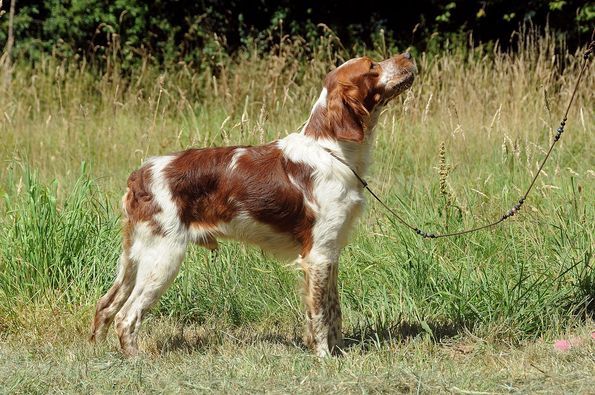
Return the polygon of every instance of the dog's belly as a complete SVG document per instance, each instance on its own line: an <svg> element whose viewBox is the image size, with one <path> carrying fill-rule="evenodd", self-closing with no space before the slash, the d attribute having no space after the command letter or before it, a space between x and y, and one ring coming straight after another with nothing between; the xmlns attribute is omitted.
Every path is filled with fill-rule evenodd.
<svg viewBox="0 0 595 395"><path fill-rule="evenodd" d="M296 259L300 252L301 246L300 242L289 233L277 231L270 225L257 221L246 214L240 215L228 222L222 222L213 226L206 226L198 224L192 224L189 229L190 239L196 243L210 249L217 249L217 239L229 239L258 246L262 249L278 258L286 260Z"/></svg>

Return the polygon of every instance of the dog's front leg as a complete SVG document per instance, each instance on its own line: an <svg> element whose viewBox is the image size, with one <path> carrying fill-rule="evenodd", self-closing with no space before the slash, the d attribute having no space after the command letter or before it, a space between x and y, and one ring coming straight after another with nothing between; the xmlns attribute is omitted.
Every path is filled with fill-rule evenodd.
<svg viewBox="0 0 595 395"><path fill-rule="evenodd" d="M301 260L305 278L305 295L307 326L306 327L305 342L320 357L328 356L332 353L337 353L342 345L342 334L341 329L342 321L340 304L337 285L338 263L338 254L332 258L327 255L312 253Z"/></svg>

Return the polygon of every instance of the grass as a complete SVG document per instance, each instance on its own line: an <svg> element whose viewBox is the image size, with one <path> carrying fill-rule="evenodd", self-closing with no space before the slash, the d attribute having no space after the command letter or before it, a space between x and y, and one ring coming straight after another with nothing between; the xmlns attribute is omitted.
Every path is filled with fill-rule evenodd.
<svg viewBox="0 0 595 395"><path fill-rule="evenodd" d="M553 350L550 343L542 340L514 346L499 344L469 335L462 339L445 341L438 344L426 337L403 341L390 341L383 339L367 346L352 345L344 357L320 360L300 348L299 341L290 335L249 325L236 329L214 325L181 325L175 320L151 317L148 321L142 343L145 355L132 359L124 359L117 353L114 338L108 346L90 347L79 337L56 342L40 342L27 338L0 342L0 384L6 392L120 392L166 393L177 392L231 392L319 393L323 392L486 393L523 392L590 393L595 380L591 377L595 364L592 357L595 348L591 343L562 354ZM584 329L579 335L588 336Z"/></svg>
<svg viewBox="0 0 595 395"><path fill-rule="evenodd" d="M520 215L492 231L438 241L421 240L386 217L381 207L372 201L341 258L340 288L348 346L346 357L321 362L304 351L299 336L303 325L298 272L293 266L280 264L253 248L225 242L217 259L198 248L191 248L176 282L156 306L142 331L142 357L128 361L118 356L113 335L109 343L92 349L85 341L94 304L113 279L119 246L119 201L128 174L147 157L193 146L261 143L294 131L305 120L329 66L352 55L329 36L321 39L306 56L301 38L284 38L267 53L247 49L232 57L220 51L213 69L196 71L184 63L160 69L147 61L138 69L122 71L112 59L103 68L50 56L33 66L17 60L10 88L2 93L0 167L0 386L8 392L87 391L234 391L318 392L323 390L361 392L398 390L402 392L533 391L589 392L593 386L593 343L590 338L595 300L593 176L593 73L587 73L569 117L566 131ZM512 55L489 51L483 47L454 46L436 55L416 54L420 74L411 91L399 98L381 118L370 180L372 188L407 218L430 232L462 229L502 215L519 199L548 146L578 74L581 57L549 35L520 34L520 50ZM553 339L573 335L587 340L566 354L552 351ZM381 46L362 51L379 59L387 51Z"/></svg>

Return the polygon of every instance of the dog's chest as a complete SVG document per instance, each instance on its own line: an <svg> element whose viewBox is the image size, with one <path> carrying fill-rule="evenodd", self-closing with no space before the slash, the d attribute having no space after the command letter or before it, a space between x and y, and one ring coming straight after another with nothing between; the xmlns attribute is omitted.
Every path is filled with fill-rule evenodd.
<svg viewBox="0 0 595 395"><path fill-rule="evenodd" d="M364 199L361 186L352 181L339 178L326 179L316 183L314 190L314 197L316 201L317 211L317 222L319 226L323 226L328 231L334 230L339 231L345 230L345 224L351 224L356 217L361 213L364 203Z"/></svg>

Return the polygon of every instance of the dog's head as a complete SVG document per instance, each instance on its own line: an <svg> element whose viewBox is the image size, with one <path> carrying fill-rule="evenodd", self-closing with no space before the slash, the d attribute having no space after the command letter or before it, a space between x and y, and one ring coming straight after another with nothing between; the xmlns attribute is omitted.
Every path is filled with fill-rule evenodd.
<svg viewBox="0 0 595 395"><path fill-rule="evenodd" d="M336 138L344 141L363 142L366 137L366 131L372 128L380 109L390 101L412 85L416 71L416 67L409 52L406 52L377 63L368 57L362 57L349 60L328 74L324 83L327 94L326 109L326 116L327 126L333 133Z"/></svg>

